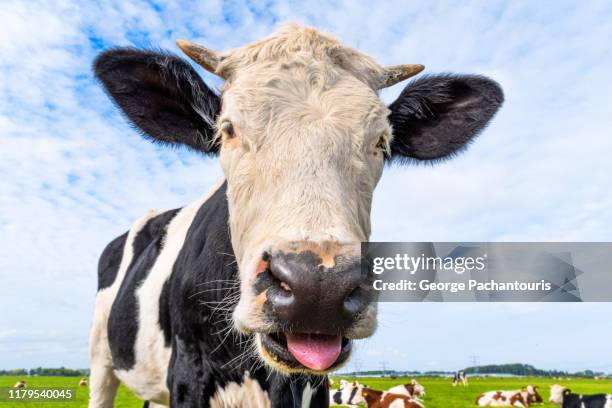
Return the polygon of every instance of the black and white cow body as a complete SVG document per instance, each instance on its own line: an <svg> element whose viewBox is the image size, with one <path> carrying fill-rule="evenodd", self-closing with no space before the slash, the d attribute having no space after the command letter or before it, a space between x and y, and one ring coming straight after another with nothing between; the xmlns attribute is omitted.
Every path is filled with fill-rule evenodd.
<svg viewBox="0 0 612 408"><path fill-rule="evenodd" d="M341 379L340 385L338 389L330 389L330 406L359 406L365 404L366 402L362 394L365 386L356 381L350 382Z"/></svg>
<svg viewBox="0 0 612 408"><path fill-rule="evenodd" d="M110 243L100 259L99 290L103 298L109 292L117 292L108 313L108 341L114 372L118 378L145 400L175 407L207 406L218 391L219 406L224 406L222 390L230 384L242 386L246 375L257 383L273 407L300 407L308 383L315 388L313 393L305 393L313 406L326 406L329 397L326 379L319 377L298 376L290 377L268 372L252 355L245 355L245 346L251 339L229 333L226 308L233 307L232 295L237 294L237 267L233 256L227 224L228 215L225 183L214 188L211 195L189 207L158 213L151 212L139 220L131 230ZM92 383L101 380L93 370ZM259 406L255 395L248 395L255 400L252 406ZM111 403L100 400L95 407Z"/></svg>
<svg viewBox="0 0 612 408"><path fill-rule="evenodd" d="M468 386L468 381L466 372L464 370L460 370L460 371L455 372L452 383L453 386L456 386L460 384L464 386Z"/></svg>
<svg viewBox="0 0 612 408"><path fill-rule="evenodd" d="M597 394L591 395L575 394L569 389L560 385L556 384L551 386L551 389L549 403L558 405L562 408L612 408L612 394Z"/></svg>

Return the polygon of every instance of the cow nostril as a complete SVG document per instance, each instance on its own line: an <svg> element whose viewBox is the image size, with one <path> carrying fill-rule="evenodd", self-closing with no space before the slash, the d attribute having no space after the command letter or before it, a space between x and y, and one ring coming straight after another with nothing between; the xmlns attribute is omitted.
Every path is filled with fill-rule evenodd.
<svg viewBox="0 0 612 408"><path fill-rule="evenodd" d="M267 262L268 266L268 271L272 279L274 286L278 288L284 294L291 294L296 289L295 285L298 285L293 269L286 265L282 258L275 258L271 257Z"/></svg>
<svg viewBox="0 0 612 408"><path fill-rule="evenodd" d="M267 266L266 273L268 273L271 279L271 283L270 287L275 289L277 293L284 297L292 297L292 291L291 287L284 278L283 274L275 273L275 269L268 260L266 262Z"/></svg>

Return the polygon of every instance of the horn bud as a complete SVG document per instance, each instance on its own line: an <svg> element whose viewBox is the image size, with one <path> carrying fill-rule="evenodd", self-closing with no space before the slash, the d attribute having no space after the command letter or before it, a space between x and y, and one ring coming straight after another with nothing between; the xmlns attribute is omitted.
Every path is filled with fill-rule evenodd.
<svg viewBox="0 0 612 408"><path fill-rule="evenodd" d="M217 52L192 42L180 39L176 41L177 46L191 59L208 71L214 74L219 75L216 71L219 63L221 59L219 54ZM220 76L225 79L221 74Z"/></svg>
<svg viewBox="0 0 612 408"><path fill-rule="evenodd" d="M382 85L381 84L380 89L392 86L419 73L424 70L425 66L420 64L404 64L402 65L398 65L386 67Z"/></svg>

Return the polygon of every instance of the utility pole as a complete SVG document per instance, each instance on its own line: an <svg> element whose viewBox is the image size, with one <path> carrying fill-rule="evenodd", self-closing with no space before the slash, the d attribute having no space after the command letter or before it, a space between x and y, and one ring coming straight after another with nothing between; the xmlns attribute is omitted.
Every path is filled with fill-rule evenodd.
<svg viewBox="0 0 612 408"><path fill-rule="evenodd" d="M474 369L474 374L478 374L479 372L479 356L477 355L472 355L468 358L470 358L472 365L472 366Z"/></svg>

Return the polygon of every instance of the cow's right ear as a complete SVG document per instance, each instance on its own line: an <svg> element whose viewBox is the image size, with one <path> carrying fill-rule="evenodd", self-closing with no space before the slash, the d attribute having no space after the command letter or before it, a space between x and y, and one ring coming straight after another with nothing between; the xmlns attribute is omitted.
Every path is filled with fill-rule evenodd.
<svg viewBox="0 0 612 408"><path fill-rule="evenodd" d="M116 48L104 52L96 58L93 68L96 76L112 99L125 115L146 137L158 142L176 145L186 145L198 151L211 154L217 153L218 147L215 142L215 134L214 123L220 108L219 96L207 87L195 70L185 61L170 53L140 50L133 48Z"/></svg>

